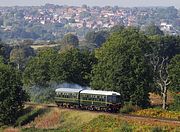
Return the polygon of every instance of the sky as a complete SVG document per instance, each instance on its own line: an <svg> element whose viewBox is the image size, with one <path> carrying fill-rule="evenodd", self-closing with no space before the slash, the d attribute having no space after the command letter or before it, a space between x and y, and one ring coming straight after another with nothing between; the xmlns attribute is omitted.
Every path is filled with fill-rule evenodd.
<svg viewBox="0 0 180 132"><path fill-rule="evenodd" d="M180 0L0 0L0 6L14 6L16 5L21 6L25 6L30 5L28 6L35 5L43 5L47 3L49 3L61 5L66 5L81 6L83 4L87 4L89 6L96 6L94 5L101 6L110 5L112 6L117 5L121 7L134 7L151 6L175 6L176 8L180 8Z"/></svg>

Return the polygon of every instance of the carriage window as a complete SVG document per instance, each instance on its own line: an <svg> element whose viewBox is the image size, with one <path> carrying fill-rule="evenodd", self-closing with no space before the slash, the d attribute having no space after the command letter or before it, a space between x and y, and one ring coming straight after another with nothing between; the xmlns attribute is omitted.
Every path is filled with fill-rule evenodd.
<svg viewBox="0 0 180 132"><path fill-rule="evenodd" d="M113 95L112 98L112 103L116 103L116 95Z"/></svg>
<svg viewBox="0 0 180 132"><path fill-rule="evenodd" d="M120 103L120 96L116 96L117 100L117 103Z"/></svg>
<svg viewBox="0 0 180 132"><path fill-rule="evenodd" d="M116 103L116 95L110 95L112 96L108 96L108 102L115 103Z"/></svg>

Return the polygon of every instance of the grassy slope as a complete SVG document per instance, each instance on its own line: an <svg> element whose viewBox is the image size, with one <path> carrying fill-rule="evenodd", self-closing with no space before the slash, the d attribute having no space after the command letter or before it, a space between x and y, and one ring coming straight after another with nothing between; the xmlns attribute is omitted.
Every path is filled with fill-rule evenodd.
<svg viewBox="0 0 180 132"><path fill-rule="evenodd" d="M3 131L8 132L21 132L19 131L32 132L36 131L39 132L49 132L72 131L76 132L78 131L101 132L118 131L116 132L125 131L132 131L150 132L153 128L156 129L160 129L156 127L161 127L161 129L164 129L170 131L175 131L179 129L180 129L180 126L175 125L167 123L157 122L152 122L148 120L144 120L130 119L119 116L107 114L93 112L83 111L69 110L54 108L47 108L38 107L34 108L33 108L31 112L29 112L22 116L26 116L23 119L21 116L21 121L26 120L27 124L20 126L15 129L11 128L8 128ZM37 112L38 110L36 109L39 109L45 111L45 112L37 114L32 114ZM27 119L27 115L30 120L28 122ZM0 129L1 132L3 130L1 129ZM33 116L36 115L36 117Z"/></svg>

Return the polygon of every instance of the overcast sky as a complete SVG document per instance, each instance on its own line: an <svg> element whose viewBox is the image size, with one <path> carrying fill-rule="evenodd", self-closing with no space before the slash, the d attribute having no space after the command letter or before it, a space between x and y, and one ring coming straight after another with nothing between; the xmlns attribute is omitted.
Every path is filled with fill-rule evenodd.
<svg viewBox="0 0 180 132"><path fill-rule="evenodd" d="M61 5L74 5L79 6L83 4L86 4L90 6L98 5L99 6L111 5L112 6L117 5L121 7L130 7L137 6L135 7L144 6L175 6L176 8L180 8L180 0L0 0L0 6L13 6L17 5L21 6L28 5L44 5L46 3L51 3Z"/></svg>

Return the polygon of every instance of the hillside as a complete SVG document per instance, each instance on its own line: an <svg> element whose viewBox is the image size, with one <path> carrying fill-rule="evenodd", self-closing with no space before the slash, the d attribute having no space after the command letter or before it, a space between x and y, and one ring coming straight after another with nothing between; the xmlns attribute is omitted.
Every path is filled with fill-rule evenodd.
<svg viewBox="0 0 180 132"><path fill-rule="evenodd" d="M26 108L23 115L17 120L16 124L16 128L9 128L4 127L0 129L1 131L8 132L32 132L36 131L40 132L44 131L51 132L70 131L75 132L79 131L100 132L118 131L116 132L123 131L133 131L137 132L139 131L144 132L156 130L178 131L180 128L180 123L178 122L172 122L160 121L156 119L148 119L133 117L126 117L121 115L98 112L83 111L67 109L61 109L56 107L38 106L26 106Z"/></svg>

